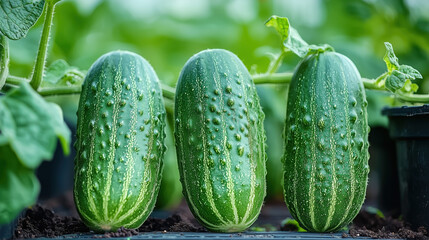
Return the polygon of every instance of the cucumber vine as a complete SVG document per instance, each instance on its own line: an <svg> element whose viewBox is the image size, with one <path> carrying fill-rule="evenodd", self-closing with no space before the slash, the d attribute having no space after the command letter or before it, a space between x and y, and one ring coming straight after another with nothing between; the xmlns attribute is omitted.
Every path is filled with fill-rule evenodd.
<svg viewBox="0 0 429 240"><path fill-rule="evenodd" d="M45 16L41 38L37 55L36 62L34 68L33 73L30 84L33 89L37 91L39 87L42 82L42 78L44 74L45 67L48 49L50 33L53 19L55 6L60 0L48 0L45 4Z"/></svg>
<svg viewBox="0 0 429 240"><path fill-rule="evenodd" d="M429 94L418 94L414 93L418 90L418 85L411 81L422 77L418 71L412 67L407 65L399 65L398 59L394 53L392 45L385 41L386 53L384 59L387 66L387 71L375 79L362 78L362 83L366 89L370 89L384 91L388 91L394 94L399 99L412 103L429 103ZM253 75L255 84L289 84L292 78L293 72L275 73L283 60L285 53L291 51L302 58L312 53L319 51L332 51L333 49L328 45L322 45L320 46L307 44L300 36L296 30L290 26L288 19L284 17L273 16L266 22L266 26L275 28L282 38L282 48L281 52L270 64L267 71L265 73Z"/></svg>

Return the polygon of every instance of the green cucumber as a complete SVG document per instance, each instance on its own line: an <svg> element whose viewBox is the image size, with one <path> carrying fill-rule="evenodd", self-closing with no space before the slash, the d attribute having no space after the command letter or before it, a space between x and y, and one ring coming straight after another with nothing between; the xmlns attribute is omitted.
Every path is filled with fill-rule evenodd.
<svg viewBox="0 0 429 240"><path fill-rule="evenodd" d="M124 51L114 51L99 58L92 66L88 72L83 85L77 115L78 119L76 148L78 153L75 162L74 197L78 212L86 225L95 231L114 231L121 227L132 229L137 228L144 222L153 209L159 189L163 165L162 160L165 149L164 143L165 133L165 109L158 79L153 69L147 61L137 54Z"/></svg>
<svg viewBox="0 0 429 240"><path fill-rule="evenodd" d="M237 56L226 50L215 49L202 51L189 59L182 70L176 87L175 106L175 135L180 175L184 194L192 212L202 225L212 231L223 232L236 232L246 230L256 219L260 211L266 191L265 182L266 171L265 166L266 157L265 150L265 134L263 126L264 115L261 109L258 96L253 82L246 68Z"/></svg>
<svg viewBox="0 0 429 240"><path fill-rule="evenodd" d="M333 52L321 52L307 57L300 63L294 74L290 85L285 129L284 179L285 201L292 215L302 227L309 231L318 232L332 232L340 229L352 221L359 211L364 201L369 171L368 135L369 129L367 115L367 104L364 88L358 71L352 61L343 55Z"/></svg>

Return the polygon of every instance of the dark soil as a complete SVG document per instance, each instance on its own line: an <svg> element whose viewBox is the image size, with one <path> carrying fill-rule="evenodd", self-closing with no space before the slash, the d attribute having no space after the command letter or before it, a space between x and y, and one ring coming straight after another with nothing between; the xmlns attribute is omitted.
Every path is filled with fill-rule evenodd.
<svg viewBox="0 0 429 240"><path fill-rule="evenodd" d="M23 218L19 219L18 225L15 232L14 238L25 238L48 237L54 237L62 235L75 233L80 232L88 232L89 230L80 220L74 217L64 216L60 216L56 214L51 210L44 208L39 205L37 205L27 210L26 214Z"/></svg>
<svg viewBox="0 0 429 240"><path fill-rule="evenodd" d="M46 201L27 210L26 215L19 220L14 237L15 239L26 238L49 237L55 237L70 234L94 234L83 223L78 216L73 204L72 195L68 194L53 201ZM361 211L355 219L349 229L348 233L342 233L343 237L397 238L414 239L429 239L428 231L424 227L414 230L401 220L391 217L382 218L366 211ZM157 218L149 217L141 227L134 230L130 230L122 228L115 232L95 234L94 238L127 237L146 232L206 232L205 228L200 225L192 215L185 202L177 208L173 214L166 218ZM285 217L290 216L284 204L269 203L264 205L259 218L255 225L269 224L272 228L265 229L278 229L282 231L297 231L297 227L293 225L287 225L280 227L280 223Z"/></svg>
<svg viewBox="0 0 429 240"><path fill-rule="evenodd" d="M30 209L28 209L25 216L19 220L14 237L15 239L45 237L55 237L70 234L93 234L83 223L78 217L62 216L40 205L36 205ZM179 212L165 219L152 218L148 218L140 228L131 230L123 228L118 229L118 231L101 234L96 234L94 238L125 237L133 236L143 232L163 231L161 232L204 232L206 230L192 219L187 218L188 213L182 211L182 213Z"/></svg>
<svg viewBox="0 0 429 240"><path fill-rule="evenodd" d="M350 227L348 232L341 233L343 238L354 237L369 237L375 239L427 239L429 240L428 231L423 227L418 228L417 230L413 230L410 226L400 219L389 216L382 218L374 214L370 213L366 211L361 211L354 220ZM298 231L298 227L292 224L286 224L279 229L282 231Z"/></svg>
<svg viewBox="0 0 429 240"><path fill-rule="evenodd" d="M374 214L369 213L365 211L361 211L358 215L354 220L353 223L349 229L349 234L343 234L343 237L349 237L347 236L356 237L385 238L391 238L414 239L429 239L428 232L424 227L421 227L416 230L412 230L410 226L403 221L389 216L382 218Z"/></svg>

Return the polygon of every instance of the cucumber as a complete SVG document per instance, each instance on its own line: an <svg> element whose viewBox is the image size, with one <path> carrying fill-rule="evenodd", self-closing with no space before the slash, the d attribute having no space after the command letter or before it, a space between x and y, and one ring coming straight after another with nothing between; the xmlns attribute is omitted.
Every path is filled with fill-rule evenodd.
<svg viewBox="0 0 429 240"><path fill-rule="evenodd" d="M77 132L74 187L74 198L77 209L84 223L94 231L114 231L121 227L132 229L137 228L144 222L153 209L159 189L163 165L162 161L165 148L164 144L165 132L165 110L161 90L157 76L150 64L139 55L124 51L114 51L100 57L91 67L87 74L83 84L77 115L78 119Z"/></svg>
<svg viewBox="0 0 429 240"><path fill-rule="evenodd" d="M175 136L179 167L184 195L192 212L202 225L211 231L224 232L237 232L245 230L256 220L260 211L266 191L265 180L266 173L265 134L263 126L264 115L261 109L258 96L254 85L249 73L238 57L229 51L218 49L202 51L189 59L182 70L176 87L175 106Z"/></svg>
<svg viewBox="0 0 429 240"><path fill-rule="evenodd" d="M333 232L340 229L352 221L359 211L364 201L369 171L368 135L369 129L367 117L367 104L364 88L358 71L352 61L343 55L333 52L322 52L307 57L301 62L295 71L290 85L285 128L284 175L284 187L286 203L292 215L302 227L309 231L316 232Z"/></svg>
<svg viewBox="0 0 429 240"><path fill-rule="evenodd" d="M180 181L176 151L174 143L173 129L174 125L174 121L173 116L167 113L166 138L165 140L167 148L164 159L164 167L161 184L155 208L168 210L178 206L183 198L182 191L182 187Z"/></svg>

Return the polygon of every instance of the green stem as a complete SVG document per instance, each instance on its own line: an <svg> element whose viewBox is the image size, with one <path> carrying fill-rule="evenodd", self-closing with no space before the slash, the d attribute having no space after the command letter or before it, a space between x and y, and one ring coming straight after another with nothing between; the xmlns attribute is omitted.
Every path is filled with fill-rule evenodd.
<svg viewBox="0 0 429 240"><path fill-rule="evenodd" d="M289 84L292 78L293 73L288 72L284 73L264 74L252 75L255 84ZM412 103L429 103L429 94L408 94L399 92L395 94L399 99ZM382 91L387 91L382 83L382 79L387 76L386 72L376 79L372 79L362 78L362 81L366 89L370 89Z"/></svg>
<svg viewBox="0 0 429 240"><path fill-rule="evenodd" d="M164 84L161 84L162 92L164 98L169 99L173 101L174 101L175 97L175 88L169 86Z"/></svg>
<svg viewBox="0 0 429 240"><path fill-rule="evenodd" d="M386 72L384 73L375 79L376 82L379 83L383 81L384 79L385 81L385 79L389 74L390 73Z"/></svg>
<svg viewBox="0 0 429 240"><path fill-rule="evenodd" d="M79 94L81 91L81 86L58 86L60 87L45 88L39 89L38 92L41 96L65 95L72 94ZM13 86L17 86L21 84L23 82L29 82L29 80L25 78L9 75L6 80L6 83L11 85Z"/></svg>
<svg viewBox="0 0 429 240"><path fill-rule="evenodd" d="M59 87L45 88L39 89L39 91L40 95L45 96L60 95L75 94L79 94L81 91L81 86L61 86ZM161 84L162 91L164 99L165 98L174 101L175 92L175 88L169 86L164 84ZM6 83L17 86L23 82L28 82L29 80L25 78L9 75L6 80Z"/></svg>
<svg viewBox="0 0 429 240"><path fill-rule="evenodd" d="M396 96L402 100L413 103L429 103L429 94L415 94L403 93L399 92L395 94L397 95Z"/></svg>
<svg viewBox="0 0 429 240"><path fill-rule="evenodd" d="M63 86L59 87L45 88L39 89L38 93L42 96L64 95L79 94L81 91L81 86Z"/></svg>
<svg viewBox="0 0 429 240"><path fill-rule="evenodd" d="M275 61L270 63L269 67L266 73L268 74L272 74L276 72L280 66L286 54L285 50L284 52L283 50L278 56Z"/></svg>
<svg viewBox="0 0 429 240"><path fill-rule="evenodd" d="M22 83L20 82L29 82L29 79L15 76L11 75L8 75L6 79L6 83L14 85L18 85Z"/></svg>
<svg viewBox="0 0 429 240"><path fill-rule="evenodd" d="M38 91L41 96L64 95L73 94L79 94L81 91L81 86L60 86L62 87L43 88ZM166 85L162 84L162 88L163 96L167 99L174 101L174 95L175 89ZM23 80L18 80L21 81Z"/></svg>
<svg viewBox="0 0 429 240"><path fill-rule="evenodd" d="M366 89L383 90L385 90L385 88L380 86L377 84L377 80L371 79L363 78L361 79L363 83L363 84Z"/></svg>
<svg viewBox="0 0 429 240"><path fill-rule="evenodd" d="M41 84L44 73L48 48L49 37L52 25L53 18L54 14L55 4L59 1L51 0L47 0L45 3L45 18L40 42L38 51L35 65L33 71L33 73L30 84L33 89L37 90Z"/></svg>
<svg viewBox="0 0 429 240"><path fill-rule="evenodd" d="M395 93L391 93L393 94L398 98L404 101L406 101L412 103L429 103L429 94L413 94L397 92ZM366 89L370 89L383 91L387 91L385 87L380 84L382 78L383 78L388 74L384 74L374 80L375 79L372 79L362 78L362 81Z"/></svg>
<svg viewBox="0 0 429 240"><path fill-rule="evenodd" d="M252 78L255 84L289 84L292 78L293 74L292 72L286 72L284 73L262 74L252 75Z"/></svg>

